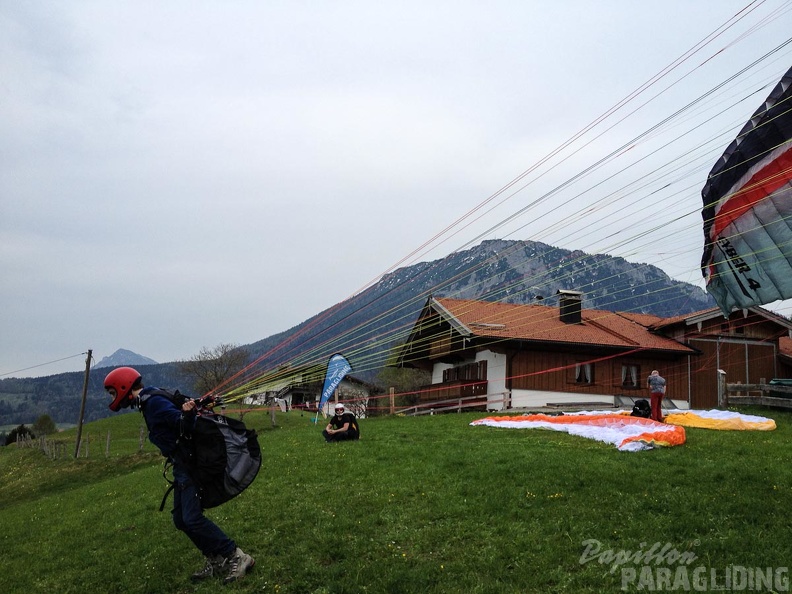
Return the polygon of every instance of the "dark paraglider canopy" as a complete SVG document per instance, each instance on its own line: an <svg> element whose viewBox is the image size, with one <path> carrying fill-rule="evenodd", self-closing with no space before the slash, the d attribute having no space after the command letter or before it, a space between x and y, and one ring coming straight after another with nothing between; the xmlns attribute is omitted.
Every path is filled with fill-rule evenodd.
<svg viewBox="0 0 792 594"><path fill-rule="evenodd" d="M764 103L752 116L712 169L702 192L705 243L701 270L707 282L707 289L714 297L724 313L792 297L792 67L772 91Z"/></svg>

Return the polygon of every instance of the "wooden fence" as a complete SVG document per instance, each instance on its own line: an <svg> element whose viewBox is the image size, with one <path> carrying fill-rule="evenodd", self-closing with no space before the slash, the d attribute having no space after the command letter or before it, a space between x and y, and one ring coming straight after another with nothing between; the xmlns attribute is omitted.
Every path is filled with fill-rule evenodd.
<svg viewBox="0 0 792 594"><path fill-rule="evenodd" d="M440 401L426 402L394 411L396 414L400 414L408 416L429 415L438 413L457 412L462 412L463 409L481 409L486 408L488 401L486 396L470 396L466 397L454 398Z"/></svg>
<svg viewBox="0 0 792 594"><path fill-rule="evenodd" d="M92 445L94 448L101 447L104 440L104 456L109 458L111 446L111 433L109 432L96 438L92 441L90 434L82 436L74 457L74 442L47 436L32 438L28 435L21 435L17 437L16 444L17 448L27 448L40 450L48 457L53 460L68 457L89 458ZM142 451L145 444L145 429L141 425L139 433L139 442L138 451Z"/></svg>
<svg viewBox="0 0 792 594"><path fill-rule="evenodd" d="M723 389L720 400L724 406L735 405L758 405L785 408L792 408L792 386L786 386L766 384L746 384L737 383L733 384L725 384L725 389ZM779 396L776 394L788 394L788 396ZM774 393L771 397L770 393Z"/></svg>

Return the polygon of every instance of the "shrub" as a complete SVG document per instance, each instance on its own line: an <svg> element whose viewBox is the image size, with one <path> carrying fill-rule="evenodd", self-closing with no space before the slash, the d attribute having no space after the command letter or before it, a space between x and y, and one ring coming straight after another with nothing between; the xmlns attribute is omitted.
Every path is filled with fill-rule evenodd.
<svg viewBox="0 0 792 594"><path fill-rule="evenodd" d="M35 438L35 435L31 429L22 424L15 428L6 436L5 445L9 445L15 443L20 439L28 437L31 439Z"/></svg>

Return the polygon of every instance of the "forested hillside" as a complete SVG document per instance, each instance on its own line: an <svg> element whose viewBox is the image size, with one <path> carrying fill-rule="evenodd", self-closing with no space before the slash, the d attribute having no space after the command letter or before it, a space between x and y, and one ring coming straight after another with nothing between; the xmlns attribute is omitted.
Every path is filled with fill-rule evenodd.
<svg viewBox="0 0 792 594"><path fill-rule="evenodd" d="M75 372L35 378L10 378L0 380L0 425L32 424L40 415L47 414L57 423L76 423L79 417L85 372ZM108 406L109 400L103 388L103 381L108 369L94 368L89 376L85 415L85 422L107 417L110 413ZM168 363L137 367L150 385L165 387L178 387L184 385L186 379L180 375L176 364Z"/></svg>

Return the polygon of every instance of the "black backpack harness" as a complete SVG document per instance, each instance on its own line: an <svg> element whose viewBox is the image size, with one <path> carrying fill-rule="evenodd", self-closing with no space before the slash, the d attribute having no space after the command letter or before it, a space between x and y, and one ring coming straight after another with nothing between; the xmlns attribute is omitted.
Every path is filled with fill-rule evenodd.
<svg viewBox="0 0 792 594"><path fill-rule="evenodd" d="M214 401L203 402L203 398L198 404L198 411L192 431L187 431L182 423L175 453L165 461L163 476L169 484L161 503L159 511L163 511L168 497L175 487L175 482L168 478L168 472L172 467L175 459L184 464L191 479L195 485L203 509L215 507L235 497L247 488L257 476L261 463L261 452L255 430L247 429L243 422L213 412ZM150 396L164 396L180 409L188 398L176 391L172 392L154 388L141 396L138 405L142 408Z"/></svg>

